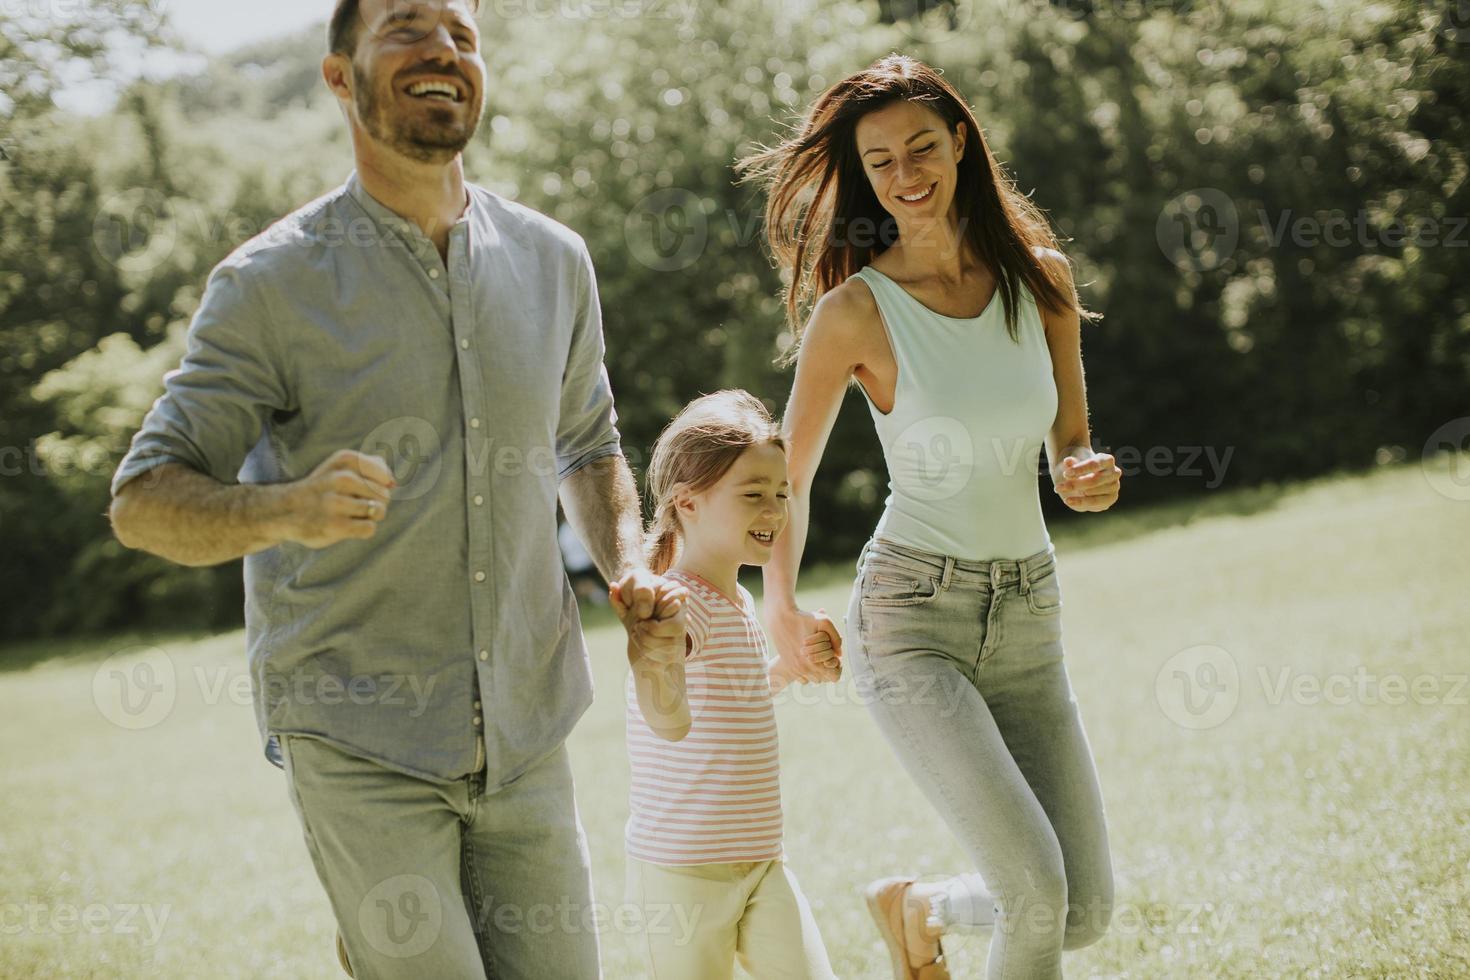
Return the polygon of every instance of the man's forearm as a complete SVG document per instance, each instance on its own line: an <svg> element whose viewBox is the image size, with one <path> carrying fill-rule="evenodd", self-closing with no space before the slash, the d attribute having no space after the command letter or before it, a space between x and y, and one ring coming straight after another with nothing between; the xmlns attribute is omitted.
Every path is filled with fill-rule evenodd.
<svg viewBox="0 0 1470 980"><path fill-rule="evenodd" d="M284 539L279 530L285 511L282 485L226 485L181 463L165 463L127 483L112 503L110 515L116 536L125 546L145 551L189 567L215 565L272 547Z"/></svg>
<svg viewBox="0 0 1470 980"><path fill-rule="evenodd" d="M598 569L608 582L616 581L633 568L647 565L643 547L644 525L636 482L624 456L619 453L593 460L570 475L561 484L559 494L568 520L587 548Z"/></svg>

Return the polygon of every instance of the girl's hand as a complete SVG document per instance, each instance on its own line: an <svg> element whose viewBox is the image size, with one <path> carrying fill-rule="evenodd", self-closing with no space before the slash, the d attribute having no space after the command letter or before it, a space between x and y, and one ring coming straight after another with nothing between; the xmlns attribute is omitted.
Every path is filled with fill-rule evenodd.
<svg viewBox="0 0 1470 980"><path fill-rule="evenodd" d="M798 664L816 665L829 664L834 666L839 678L841 668L839 656L829 634L821 630L808 634L803 643ZM803 679L793 674L793 667L783 658L778 657L769 662L768 671L772 694L778 694L793 681Z"/></svg>
<svg viewBox="0 0 1470 980"><path fill-rule="evenodd" d="M652 594L643 596L648 617L639 618L640 609L629 602L630 590L626 580L612 584L609 591L610 601L628 633L627 653L640 711L651 730L665 740L678 741L686 737L692 726L692 713L688 702L685 663L687 648L687 587L671 580L659 578L651 587Z"/></svg>
<svg viewBox="0 0 1470 980"><path fill-rule="evenodd" d="M788 609L777 609L768 614L770 636L778 655L776 664L772 666L773 676L783 681L794 680L817 683L838 680L841 675L842 638L830 616L823 609L813 613L793 607Z"/></svg>
<svg viewBox="0 0 1470 980"><path fill-rule="evenodd" d="M1053 470L1054 487L1069 508L1079 512L1104 511L1118 500L1122 473L1111 454L1080 450L1063 459L1061 467Z"/></svg>

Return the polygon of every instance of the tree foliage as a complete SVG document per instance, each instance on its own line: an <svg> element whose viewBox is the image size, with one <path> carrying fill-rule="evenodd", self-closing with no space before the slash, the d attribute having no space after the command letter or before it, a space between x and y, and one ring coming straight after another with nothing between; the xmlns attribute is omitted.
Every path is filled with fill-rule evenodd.
<svg viewBox="0 0 1470 980"><path fill-rule="evenodd" d="M482 17L489 81L487 116L466 160L472 179L559 218L586 237L599 272L611 369L627 451L640 468L658 431L689 397L726 386L746 386L780 410L791 378L772 363L784 341L778 277L761 247L760 198L735 182L732 160L779 135L826 85L896 49L936 63L973 104L994 150L1066 237L1084 301L1105 316L1083 335L1095 443L1131 464L1121 505L1418 455L1429 433L1466 412L1470 327L1465 290L1470 38L1431 4L1261 0L1232 4L1051 3L1029 0L926 5L794 0L729 0L649 9L593 4L582 19L495 4ZM93 25L15 26L0 25L0 152L0 533L7 546L0 590L29 615L3 618L7 636L151 621L214 625L239 619L238 568L183 570L121 551L106 530L107 480L178 351L209 268L276 217L339 184L353 165L344 126L319 77L320 29L211 61L201 74L132 86L108 116L70 117L51 104L67 51L90 64L107 57L106 32ZM885 497L882 456L861 398L845 405L814 492L809 559L849 558L869 532ZM1223 474L1189 470L1204 448L1229 461Z"/></svg>

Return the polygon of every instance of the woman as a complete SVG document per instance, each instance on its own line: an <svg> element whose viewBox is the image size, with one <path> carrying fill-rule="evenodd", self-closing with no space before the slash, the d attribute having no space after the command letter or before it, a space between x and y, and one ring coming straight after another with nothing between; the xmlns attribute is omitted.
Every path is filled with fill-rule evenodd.
<svg viewBox="0 0 1470 980"><path fill-rule="evenodd" d="M991 979L1060 976L1061 951L1093 943L1108 927L1112 879L1103 804L1093 761L1063 663L1059 579L1039 500L1036 465L1044 442L1056 491L1074 511L1106 510L1118 499L1120 472L1111 455L1091 451L1080 349L1081 310L1068 266L1044 217L1001 172L966 104L933 68L896 54L829 88L791 139L741 162L747 175L768 184L767 238L786 274L796 373L782 431L790 446L790 523L763 575L771 636L782 656L797 661L804 636L819 628L837 635L831 620L796 607L795 584L808 524L809 490L849 380L856 380L869 404L890 473L890 495L874 535L864 547L848 616L855 680L885 736L916 783L942 815L980 872L921 888L910 875L874 882L867 896L900 978L947 978L940 937L951 924L993 927L988 969ZM815 304L804 330L798 314Z"/></svg>

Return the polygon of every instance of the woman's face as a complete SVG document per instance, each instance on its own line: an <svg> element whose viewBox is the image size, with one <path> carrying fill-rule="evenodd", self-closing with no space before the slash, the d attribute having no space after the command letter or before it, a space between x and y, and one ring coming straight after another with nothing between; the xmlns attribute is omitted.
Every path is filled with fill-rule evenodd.
<svg viewBox="0 0 1470 980"><path fill-rule="evenodd" d="M961 122L953 133L940 115L926 106L905 100L898 100L860 117L855 132L857 148L864 170L881 205L902 224L914 218L935 218L948 215L955 198L959 162L965 150L966 126Z"/></svg>

